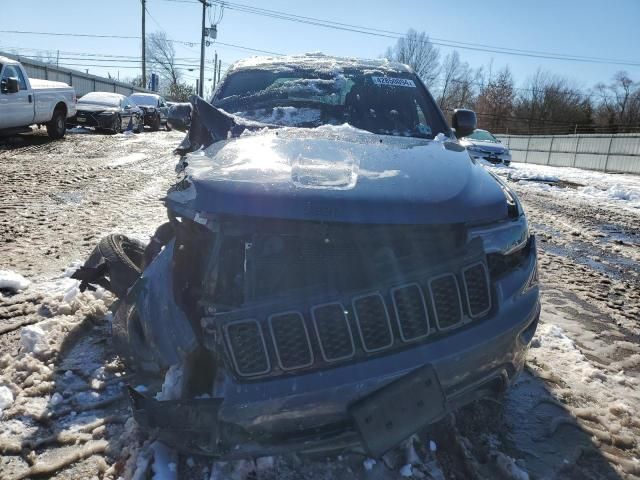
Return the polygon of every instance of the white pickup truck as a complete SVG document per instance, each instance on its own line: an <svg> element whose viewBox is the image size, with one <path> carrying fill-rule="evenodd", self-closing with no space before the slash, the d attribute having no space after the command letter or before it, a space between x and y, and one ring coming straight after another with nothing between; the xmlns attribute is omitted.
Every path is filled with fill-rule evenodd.
<svg viewBox="0 0 640 480"><path fill-rule="evenodd" d="M30 126L36 124L46 126L49 137L55 139L62 138L66 131L66 120L76 114L76 96L74 88L64 83L35 79L30 80L23 66L18 62L9 58L0 56L0 136L6 136L30 131Z"/></svg>

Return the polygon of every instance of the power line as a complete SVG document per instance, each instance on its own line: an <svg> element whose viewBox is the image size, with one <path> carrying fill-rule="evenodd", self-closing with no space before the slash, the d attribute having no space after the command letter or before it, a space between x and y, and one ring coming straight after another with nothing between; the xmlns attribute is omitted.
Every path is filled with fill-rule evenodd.
<svg viewBox="0 0 640 480"><path fill-rule="evenodd" d="M403 38L405 34L398 32L316 18L292 14L286 12L255 7L249 5L230 2L223 0L212 0L212 3L216 3L231 10L284 20L357 33L393 39ZM478 43L464 42L434 37L430 37L429 42L435 45L451 48L456 48L493 53L558 60L575 61L591 63L605 63L632 66L640 66L640 63L634 63L625 60L557 53L534 50L517 49L513 48ZM190 0L161 0L166 2L194 4L197 2Z"/></svg>
<svg viewBox="0 0 640 480"><path fill-rule="evenodd" d="M117 39L132 40L130 39L140 40L139 36L112 35L79 33L40 32L32 31L4 30L0 30L0 33L21 34L53 36L66 36L71 37L94 38ZM253 52L274 55L283 55L282 53L247 47L235 44L215 41L215 45L219 45L243 50ZM197 42L192 42L181 40L168 39L169 42L180 44L192 47L196 46Z"/></svg>
<svg viewBox="0 0 640 480"><path fill-rule="evenodd" d="M402 33L321 19L296 15L281 11L265 9L237 3L220 0L212 0L212 2L221 5L228 9L273 18L323 27L397 40L404 37ZM519 49L467 42L462 42L432 37L429 41L434 45L500 54L569 61L593 63L604 63L631 66L640 66L640 64L623 60L598 57L591 57L569 54L565 54ZM189 0L162 0L181 3L195 3Z"/></svg>

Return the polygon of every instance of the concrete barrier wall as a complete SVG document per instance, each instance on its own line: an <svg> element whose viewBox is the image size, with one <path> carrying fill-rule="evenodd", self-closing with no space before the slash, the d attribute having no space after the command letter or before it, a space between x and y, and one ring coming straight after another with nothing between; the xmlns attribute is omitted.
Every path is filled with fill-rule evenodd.
<svg viewBox="0 0 640 480"><path fill-rule="evenodd" d="M61 67L12 54L4 52L0 52L0 56L5 56L20 61L30 78L43 79L47 80L64 82L74 87L78 98L90 92L97 91L119 93L127 96L135 92L145 92L154 93L149 90L137 87L130 84L103 77L96 76L79 71Z"/></svg>
<svg viewBox="0 0 640 480"><path fill-rule="evenodd" d="M511 149L513 161L555 166L566 166L607 172L628 173L640 174L640 134L616 134L612 135L592 134L576 135L523 136L519 135L497 135L501 142Z"/></svg>

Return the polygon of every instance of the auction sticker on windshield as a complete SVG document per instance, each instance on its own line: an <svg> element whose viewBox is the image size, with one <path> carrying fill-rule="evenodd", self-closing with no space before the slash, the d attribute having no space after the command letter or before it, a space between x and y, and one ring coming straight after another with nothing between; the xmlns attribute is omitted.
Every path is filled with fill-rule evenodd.
<svg viewBox="0 0 640 480"><path fill-rule="evenodd" d="M380 77L372 76L371 78L374 84L381 86L392 86L405 87L416 88L416 85L413 80L404 78L386 77Z"/></svg>

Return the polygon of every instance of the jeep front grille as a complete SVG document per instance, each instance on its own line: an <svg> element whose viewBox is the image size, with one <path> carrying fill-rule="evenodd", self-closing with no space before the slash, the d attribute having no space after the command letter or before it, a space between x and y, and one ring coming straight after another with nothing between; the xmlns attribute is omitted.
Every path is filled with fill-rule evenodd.
<svg viewBox="0 0 640 480"><path fill-rule="evenodd" d="M284 370L288 370L310 366L313 362L313 355L309 337L302 313L297 312L287 312L269 316L269 323L276 353L280 367Z"/></svg>
<svg viewBox="0 0 640 480"><path fill-rule="evenodd" d="M235 366L239 374L245 376L250 376L263 374L270 371L270 364L263 335L261 329L260 324L255 320L251 319L233 322L226 325L225 330L230 349Z"/></svg>
<svg viewBox="0 0 640 480"><path fill-rule="evenodd" d="M484 263L480 262L463 269L463 281L469 314L473 319L484 315L491 309L491 299L489 291L489 282L488 273Z"/></svg>
<svg viewBox="0 0 640 480"><path fill-rule="evenodd" d="M314 306L311 311L314 324L314 328L318 339L321 352L325 361L330 362L346 359L352 357L355 353L355 347L352 333L346 313L345 307L339 303L331 303L329 304Z"/></svg>
<svg viewBox="0 0 640 480"><path fill-rule="evenodd" d="M392 299L401 338L405 341L412 341L425 337L429 334L430 330L426 303L420 285L414 283L392 289L391 292Z"/></svg>
<svg viewBox="0 0 640 480"><path fill-rule="evenodd" d="M356 297L352 300L358 330L362 341L363 347L366 352L375 352L390 347L393 343L393 336L388 312L383 297L378 293L373 293Z"/></svg>
<svg viewBox="0 0 640 480"><path fill-rule="evenodd" d="M456 270L412 282L351 297L345 297L338 301L270 314L251 312L247 319L222 322L227 345L237 373L244 377L252 377L292 370L300 370L352 360L357 361L367 356L385 354L405 347L412 342L425 341L487 315L491 309L491 295L488 268L484 262L475 262ZM247 311L222 314L235 319Z"/></svg>
<svg viewBox="0 0 640 480"><path fill-rule="evenodd" d="M451 273L448 273L429 280L429 287L435 315L436 324L440 330L446 330L454 327L461 323L463 319L462 305L459 291L458 282L455 275Z"/></svg>

